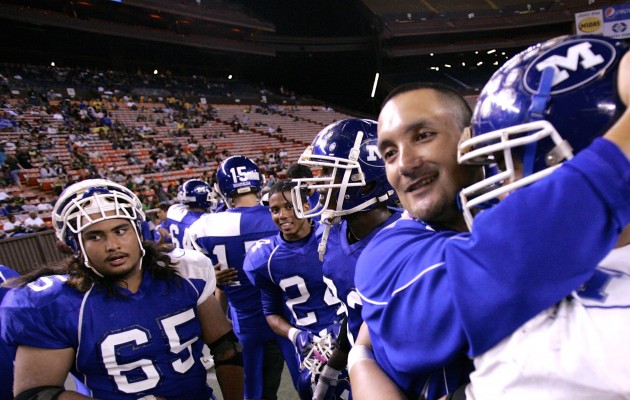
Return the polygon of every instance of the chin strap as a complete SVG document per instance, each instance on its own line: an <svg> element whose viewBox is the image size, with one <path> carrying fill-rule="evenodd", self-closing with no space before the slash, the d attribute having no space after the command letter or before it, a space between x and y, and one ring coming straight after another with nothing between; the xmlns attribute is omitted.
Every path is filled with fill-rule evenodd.
<svg viewBox="0 0 630 400"><path fill-rule="evenodd" d="M543 69L540 80L537 92L532 95L532 102L528 111L530 121L534 121L543 120L551 97L551 90L553 85L554 73L555 73L554 68L549 66ZM537 142L532 142L532 143L525 145L522 163L523 161L523 177L529 176L533 173L537 147Z"/></svg>
<svg viewBox="0 0 630 400"><path fill-rule="evenodd" d="M333 225L338 224L341 220L341 216L337 215L335 211L331 210L327 210L322 213L320 222L324 225L324 230L319 244L318 245L319 260L323 261L327 246L327 241L332 224Z"/></svg>

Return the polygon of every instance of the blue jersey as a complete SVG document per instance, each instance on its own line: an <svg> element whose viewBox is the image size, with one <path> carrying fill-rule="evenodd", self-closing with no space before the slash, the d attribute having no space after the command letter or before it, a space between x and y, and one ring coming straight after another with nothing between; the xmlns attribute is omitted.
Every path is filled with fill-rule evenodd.
<svg viewBox="0 0 630 400"><path fill-rule="evenodd" d="M198 249L211 258L213 264L220 262L223 268L235 268L238 272L238 279L234 285L220 287L225 291L230 306L230 310L235 333L246 332L255 332L268 327L262 308L259 290L253 286L247 277L243 269L243 263L247 250L260 239L276 235L279 231L272 219L268 208L261 205L257 205L253 207L244 207L229 209L220 213L206 214L195 223L189 230L190 237Z"/></svg>
<svg viewBox="0 0 630 400"><path fill-rule="evenodd" d="M208 259L197 251L177 249L171 253L180 274L175 281L157 280L145 271L139 290L135 294L120 287L121 296L108 295L106 290L96 285L83 294L66 284L67 276L59 275L42 277L21 288L10 291L2 305L2 337L13 345L22 345L51 349L75 348L76 352L75 364L72 371L91 391L93 397L101 399L135 399L150 395L167 398L210 399L213 391L206 383L206 371L201 361L203 344L197 306L211 296L215 288L214 272Z"/></svg>
<svg viewBox="0 0 630 400"><path fill-rule="evenodd" d="M177 248L188 249L193 249L195 248L188 236L188 228L203 215L206 214L205 212L189 210L187 206L180 204L175 204L170 206L167 212L167 217L166 219L169 233L170 233L172 242Z"/></svg>
<svg viewBox="0 0 630 400"><path fill-rule="evenodd" d="M361 314L362 302L356 290L354 279L357 261L360 255L367 245L380 230L400 218L401 212L397 210L382 224L373 230L369 235L355 243L349 244L347 232L348 226L344 219L340 224L332 226L329 233L326 253L324 257L323 268L324 280L332 292L343 304L343 311L347 314L348 324L348 336L353 344L363 320ZM317 233L322 234L322 228Z"/></svg>
<svg viewBox="0 0 630 400"><path fill-rule="evenodd" d="M13 383L13 363L15 356L15 348L0 338L0 400L9 400L13 399L12 391ZM9 278L18 277L19 275L17 272L3 265L0 265L0 284L6 282ZM9 290L8 288L0 287L0 303ZM0 322L0 331L2 326Z"/></svg>
<svg viewBox="0 0 630 400"><path fill-rule="evenodd" d="M598 140L548 177L513 193L495 207L477 215L472 233L435 232L419 221L402 219L378 234L360 256L355 282L363 301L363 315L368 325L377 361L387 374L410 396L415 397L421 393L428 399L438 398L464 383L469 367L466 356L474 357L490 349L530 319L563 299L589 279L598 263L612 248L620 231L630 222L630 163L617 147L604 140Z"/></svg>
<svg viewBox="0 0 630 400"><path fill-rule="evenodd" d="M337 313L338 304L339 300L331 296L323 279L322 266L317 250L318 244L316 236L312 233L299 241L291 242L285 241L280 233L274 237L260 240L249 250L244 263L244 269L252 283L260 289L264 315L285 315L285 309L289 310L290 316L289 320L292 325L317 334L339 320Z"/></svg>

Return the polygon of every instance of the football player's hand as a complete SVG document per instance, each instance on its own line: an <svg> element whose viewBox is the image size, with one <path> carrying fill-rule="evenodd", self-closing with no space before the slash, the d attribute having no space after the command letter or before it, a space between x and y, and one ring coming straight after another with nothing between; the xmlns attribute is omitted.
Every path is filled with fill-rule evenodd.
<svg viewBox="0 0 630 400"><path fill-rule="evenodd" d="M314 335L307 331L302 330L295 328L291 328L288 337L292 342L295 346L297 350L301 355L305 356L309 353L313 346L314 339Z"/></svg>
<svg viewBox="0 0 630 400"><path fill-rule="evenodd" d="M221 264L219 262L214 266L217 283L219 285L229 285L233 283L238 280L238 271L233 268L221 268Z"/></svg>
<svg viewBox="0 0 630 400"><path fill-rule="evenodd" d="M322 371L319 375L315 389L313 391L313 395L312 400L324 400L329 389L333 390L340 372L340 371L326 365Z"/></svg>
<svg viewBox="0 0 630 400"><path fill-rule="evenodd" d="M169 232L169 231L162 227L160 227L159 226L158 231L161 237L166 238L170 238L171 236Z"/></svg>

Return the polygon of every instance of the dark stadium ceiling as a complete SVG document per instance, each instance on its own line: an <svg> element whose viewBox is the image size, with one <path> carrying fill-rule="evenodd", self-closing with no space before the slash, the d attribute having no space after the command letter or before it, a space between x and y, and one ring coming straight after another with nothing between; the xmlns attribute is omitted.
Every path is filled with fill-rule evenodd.
<svg viewBox="0 0 630 400"><path fill-rule="evenodd" d="M369 96L375 73L381 73L380 95L402 80L431 79L437 75L466 89L477 89L506 58L529 45L559 35L572 33L575 13L627 1L572 0L527 1L523 0L146 0L4 0L0 4L0 28L4 38L0 48L5 62L49 63L55 58L57 65L82 65L144 70L167 69L177 73L231 74L246 79L265 82L268 86L283 85L299 92L352 108L371 111L375 106Z"/></svg>

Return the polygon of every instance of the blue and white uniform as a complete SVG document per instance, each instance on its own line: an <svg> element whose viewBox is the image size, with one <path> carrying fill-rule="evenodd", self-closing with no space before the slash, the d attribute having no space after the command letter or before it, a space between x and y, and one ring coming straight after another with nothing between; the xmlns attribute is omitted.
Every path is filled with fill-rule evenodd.
<svg viewBox="0 0 630 400"><path fill-rule="evenodd" d="M188 230L193 223L206 213L201 211L190 210L187 205L179 204L172 204L167 211L167 229L171 236L172 243L178 248L189 249L193 249L195 248L188 236Z"/></svg>
<svg viewBox="0 0 630 400"><path fill-rule="evenodd" d="M264 316L275 315L285 316L287 309L290 315L288 319L293 326L309 331L316 335L334 323L339 321L337 314L339 300L331 296L323 279L322 266L317 250L318 244L316 236L313 232L299 241L289 242L283 239L281 233L274 237L260 240L249 250L244 263L244 269L252 283L261 291Z"/></svg>
<svg viewBox="0 0 630 400"><path fill-rule="evenodd" d="M342 305L341 311L347 315L348 325L348 336L353 346L363 320L361 314L362 302L356 290L354 279L357 262L361 253L378 232L401 217L400 210L396 210L383 224L376 228L367 236L355 243L350 244L347 238L348 225L346 220L342 220L340 224L332 225L329 233L326 252L322 268L325 281L333 295L341 301ZM317 232L321 234L322 228Z"/></svg>
<svg viewBox="0 0 630 400"><path fill-rule="evenodd" d="M12 391L13 383L13 362L15 358L16 347L10 345L2 339L0 339L0 400L9 400L13 399ZM0 265L0 284L5 282L11 278L18 277L19 273L3 265ZM0 287L0 304L6 293L11 289ZM2 326L0 321L0 331Z"/></svg>
<svg viewBox="0 0 630 400"><path fill-rule="evenodd" d="M380 233L362 253L357 270L356 283L363 300L363 315L368 325L376 359L385 372L412 398L422 394L428 399L438 398L465 383L467 366L465 358L479 356L495 346L532 318L557 304L592 278L596 267L612 248L620 232L630 221L630 163L615 145L598 138L594 144L563 165L549 177L512 193L498 205L476 216L473 233L435 232L419 221L402 219ZM601 282L589 284L602 287Z"/></svg>
<svg viewBox="0 0 630 400"><path fill-rule="evenodd" d="M49 349L76 348L76 360L71 372L89 388L93 397L101 399L135 399L150 395L167 398L214 399L212 390L206 383L206 371L201 361L203 344L201 326L198 320L198 305L204 302L215 290L215 276L208 259L199 252L176 249L170 254L179 271L179 282L155 279L145 271L139 290L135 293L119 287L121 297L108 294L107 290L96 285L83 294L66 284L67 275L46 276L10 292L6 297L1 309L3 339L13 345L23 345Z"/></svg>
<svg viewBox="0 0 630 400"><path fill-rule="evenodd" d="M276 235L279 231L272 219L268 208L261 205L250 207L240 207L228 209L220 213L205 214L190 227L189 235L196 248L208 256L214 265L219 261L223 267L235 268L238 272L238 278L234 285L224 285L220 286L227 296L234 331L243 346L243 356L245 379L245 397L259 399L262 395L263 383L263 362L265 341L274 340L279 344L288 365L294 350L293 345L290 341L275 334L270 328L262 311L260 291L251 284L243 269L243 263L247 250L260 239Z"/></svg>
<svg viewBox="0 0 630 400"><path fill-rule="evenodd" d="M592 278L577 291L560 302L555 306L545 310L524 324L510 336L475 359L475 370L466 391L467 399L486 399L490 398L513 399L614 399L627 397L630 392L630 372L628 342L630 335L630 244L612 251L601 261Z"/></svg>

